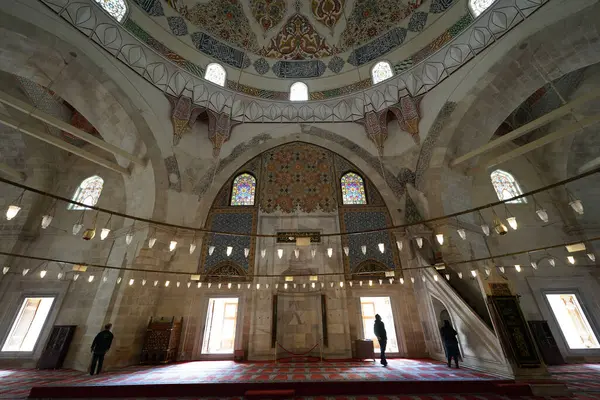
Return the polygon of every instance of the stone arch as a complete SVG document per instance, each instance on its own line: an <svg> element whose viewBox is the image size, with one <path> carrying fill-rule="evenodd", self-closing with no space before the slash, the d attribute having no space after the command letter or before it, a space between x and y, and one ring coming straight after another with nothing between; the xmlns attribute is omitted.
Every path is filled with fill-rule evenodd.
<svg viewBox="0 0 600 400"><path fill-rule="evenodd" d="M389 183L389 178L398 179L392 176L382 177L381 172L358 154L341 144L318 134L322 131L333 134L320 128L318 133L295 131L282 137L273 138L269 135L265 135L263 140L258 141L251 146L247 146L243 152L236 154L235 158L214 175L214 180L209 189L205 191L200 199L196 216L196 223L201 225L205 223L209 211L224 184L243 166L257 156L273 148L292 142L301 142L316 145L327 149L337 154L356 166L362 173L363 178L369 179L377 189L389 211L393 223L400 223L400 214L398 210L401 206L400 199L404 190L394 190Z"/></svg>

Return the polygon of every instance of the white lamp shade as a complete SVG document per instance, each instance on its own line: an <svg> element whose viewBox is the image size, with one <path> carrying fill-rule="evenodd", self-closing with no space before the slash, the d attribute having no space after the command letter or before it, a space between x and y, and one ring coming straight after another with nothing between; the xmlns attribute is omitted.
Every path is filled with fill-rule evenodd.
<svg viewBox="0 0 600 400"><path fill-rule="evenodd" d="M503 266L499 266L498 269L503 273L505 273L505 268Z"/></svg>
<svg viewBox="0 0 600 400"><path fill-rule="evenodd" d="M344 252L347 257L349 254L349 248L348 246L344 246L343 249Z"/></svg>
<svg viewBox="0 0 600 400"><path fill-rule="evenodd" d="M22 271L22 275L24 276L27 275L30 270L31 269L25 269Z"/></svg>
<svg viewBox="0 0 600 400"><path fill-rule="evenodd" d="M574 257L572 256L568 256L567 259L570 264L575 264L575 262L576 262Z"/></svg>
<svg viewBox="0 0 600 400"><path fill-rule="evenodd" d="M171 252L175 250L177 246L177 241L170 241L169 249Z"/></svg>
<svg viewBox="0 0 600 400"><path fill-rule="evenodd" d="M331 248L327 248L327 254L329 258L331 258L333 254L333 249Z"/></svg>
<svg viewBox="0 0 600 400"><path fill-rule="evenodd" d="M344 282L342 281L339 282L340 287L343 287L344 286Z"/></svg>
<svg viewBox="0 0 600 400"><path fill-rule="evenodd" d="M300 258L299 257L299 249L294 249L294 254L296 259Z"/></svg>
<svg viewBox="0 0 600 400"><path fill-rule="evenodd" d="M42 229L46 229L51 223L53 219L53 216L51 215L44 215L42 218L41 223L41 227Z"/></svg>
<svg viewBox="0 0 600 400"><path fill-rule="evenodd" d="M178 287L180 287L180 283L178 280L176 283L177 288Z"/></svg>
<svg viewBox="0 0 600 400"><path fill-rule="evenodd" d="M400 278L399 280L401 284L404 284L404 278Z"/></svg>
<svg viewBox="0 0 600 400"><path fill-rule="evenodd" d="M416 278L412 277L410 279L412 284L413 283L414 284L415 283L415 279Z"/></svg>
<svg viewBox="0 0 600 400"><path fill-rule="evenodd" d="M191 286L191 282L187 282L187 288L190 288Z"/></svg>
<svg viewBox="0 0 600 400"><path fill-rule="evenodd" d="M10 267L3 267L2 273L3 271L3 275L7 274L10 269Z"/></svg>
<svg viewBox="0 0 600 400"><path fill-rule="evenodd" d="M533 269L537 270L538 269L538 265L537 262L533 261L530 262L530 263Z"/></svg>
<svg viewBox="0 0 600 400"><path fill-rule="evenodd" d="M122 280L121 276L120 278L119 276L117 279L117 284L120 284Z"/></svg>
<svg viewBox="0 0 600 400"><path fill-rule="evenodd" d="M403 242L401 241L396 241L397 247L399 251L402 251L403 247Z"/></svg>
<svg viewBox="0 0 600 400"><path fill-rule="evenodd" d="M246 259L249 255L250 250L248 248L244 248L244 255Z"/></svg>
<svg viewBox="0 0 600 400"><path fill-rule="evenodd" d="M196 243L191 243L189 249L189 253L192 254L195 252L197 246Z"/></svg>
<svg viewBox="0 0 600 400"><path fill-rule="evenodd" d="M421 237L417 237L416 240L418 247L421 248L423 247L423 238Z"/></svg>
<svg viewBox="0 0 600 400"><path fill-rule="evenodd" d="M132 235L134 234L130 232L128 233L127 233L125 238L127 246L128 245L130 245L132 241L134 235Z"/></svg>
<svg viewBox="0 0 600 400"><path fill-rule="evenodd" d="M202 286L202 282L198 282L197 284L197 288L201 288Z"/></svg>
<svg viewBox="0 0 600 400"><path fill-rule="evenodd" d="M587 253L588 258L592 261L595 262L596 258L595 254L591 253Z"/></svg>
<svg viewBox="0 0 600 400"><path fill-rule="evenodd" d="M227 285L229 290L230 288L231 290L232 285L233 284L229 283Z"/></svg>
<svg viewBox="0 0 600 400"><path fill-rule="evenodd" d="M317 250L315 249L311 249L311 258L315 258Z"/></svg>
<svg viewBox="0 0 600 400"><path fill-rule="evenodd" d="M210 245L208 249L209 255L212 255L215 249L215 246Z"/></svg>
<svg viewBox="0 0 600 400"><path fill-rule="evenodd" d="M381 253L384 253L385 251L385 247L384 243L378 243L378 248Z"/></svg>
<svg viewBox="0 0 600 400"><path fill-rule="evenodd" d="M446 281L447 279L449 282L450 278L450 274L445 274Z"/></svg>
<svg viewBox="0 0 600 400"><path fill-rule="evenodd" d="M79 223L77 223L73 225L72 230L73 235L77 235L79 233L83 226L83 224Z"/></svg>
<svg viewBox="0 0 600 400"><path fill-rule="evenodd" d="M545 223L549 220L547 211L544 209L537 209L536 212L537 216Z"/></svg>
<svg viewBox="0 0 600 400"><path fill-rule="evenodd" d="M129 281L129 285L132 286L134 284L135 280L134 279L130 279Z"/></svg>
<svg viewBox="0 0 600 400"><path fill-rule="evenodd" d="M554 258L550 258L548 261L551 266L554 267L555 267L556 263L555 259Z"/></svg>
<svg viewBox="0 0 600 400"><path fill-rule="evenodd" d="M145 280L144 278L142 281L142 287L143 285L144 287L147 282L146 278Z"/></svg>
<svg viewBox="0 0 600 400"><path fill-rule="evenodd" d="M439 244L442 245L443 245L444 241L444 235L440 233L438 233L437 235L436 233L436 238Z"/></svg>
<svg viewBox="0 0 600 400"><path fill-rule="evenodd" d="M64 275L63 272L59 272L57 275L57 279L60 279L58 280L62 279Z"/></svg>
<svg viewBox="0 0 600 400"><path fill-rule="evenodd" d="M576 212L581 215L585 214L584 213L584 208L582 203L581 200L576 199L576 200L571 201L569 204L575 212ZM8 211L7 213L7 218L8 216Z"/></svg>
<svg viewBox="0 0 600 400"><path fill-rule="evenodd" d="M277 248L277 254L279 259L281 259L283 256L283 249L279 248L278 250Z"/></svg>
<svg viewBox="0 0 600 400"><path fill-rule="evenodd" d="M156 279L153 283L153 286L156 287L158 285L159 281L157 280Z"/></svg>
<svg viewBox="0 0 600 400"><path fill-rule="evenodd" d="M484 270L487 276L489 276L491 272L492 271L488 268L484 268L486 269Z"/></svg>
<svg viewBox="0 0 600 400"><path fill-rule="evenodd" d="M210 281L207 285L208 288L211 288L212 284Z"/></svg>
<svg viewBox="0 0 600 400"><path fill-rule="evenodd" d="M100 235L100 239L103 240L105 240L108 236L111 231L111 230L107 228L103 228L101 231Z"/></svg>
<svg viewBox="0 0 600 400"><path fill-rule="evenodd" d="M157 239L155 237L151 237L153 238L150 238L148 242L149 248L153 248L153 247L155 244Z"/></svg>
<svg viewBox="0 0 600 400"><path fill-rule="evenodd" d="M471 275L474 277L478 276L477 275L477 271L475 270L471 270Z"/></svg>
<svg viewBox="0 0 600 400"><path fill-rule="evenodd" d="M367 246L365 245L361 245L361 251L363 254L364 255L366 254L367 250Z"/></svg>
<svg viewBox="0 0 600 400"><path fill-rule="evenodd" d="M515 265L515 269L517 272L521 272L522 269L520 265Z"/></svg>
<svg viewBox="0 0 600 400"><path fill-rule="evenodd" d="M460 280L461 279L463 278L463 273L462 272L458 272L457 274Z"/></svg>
<svg viewBox="0 0 600 400"><path fill-rule="evenodd" d="M437 282L438 281L438 277L439 276L435 275L433 277L435 282L436 281Z"/></svg>
<svg viewBox="0 0 600 400"><path fill-rule="evenodd" d="M79 277L79 274L74 274L73 279L73 281L77 281Z"/></svg>
<svg viewBox="0 0 600 400"><path fill-rule="evenodd" d="M16 205L10 205L7 210L6 212L6 216L7 220L11 220L15 217L16 217L19 212L21 209L22 208Z"/></svg>
<svg viewBox="0 0 600 400"><path fill-rule="evenodd" d="M88 282L91 283L92 283L95 277L93 276L95 275L90 275L88 278Z"/></svg>
<svg viewBox="0 0 600 400"><path fill-rule="evenodd" d="M466 233L465 229L460 228L460 229L457 230L458 235L459 235L462 240L466 240Z"/></svg>
<svg viewBox="0 0 600 400"><path fill-rule="evenodd" d="M372 286L373 283L372 280L369 280L369 286Z"/></svg>
<svg viewBox="0 0 600 400"><path fill-rule="evenodd" d="M226 251L226 255L229 256L232 254L233 248L232 246L227 246Z"/></svg>
<svg viewBox="0 0 600 400"><path fill-rule="evenodd" d="M44 278L46 276L47 272L46 270L41 270L40 273L40 278Z"/></svg>
<svg viewBox="0 0 600 400"><path fill-rule="evenodd" d="M482 231L486 237L490 235L490 227L486 224L482 224L481 227Z"/></svg>
<svg viewBox="0 0 600 400"><path fill-rule="evenodd" d="M265 258L266 254L266 249L262 249L261 252L261 258Z"/></svg>
<svg viewBox="0 0 600 400"><path fill-rule="evenodd" d="M221 289L222 284L220 283L218 283L218 289Z"/></svg>
<svg viewBox="0 0 600 400"><path fill-rule="evenodd" d="M518 226L518 224L515 216L507 218L507 221L509 225L513 230L517 230Z"/></svg>

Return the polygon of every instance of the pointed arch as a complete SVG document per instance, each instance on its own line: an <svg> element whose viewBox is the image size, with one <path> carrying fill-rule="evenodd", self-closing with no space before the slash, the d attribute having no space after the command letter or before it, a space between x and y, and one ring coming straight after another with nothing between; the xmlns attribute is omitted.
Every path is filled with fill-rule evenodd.
<svg viewBox="0 0 600 400"><path fill-rule="evenodd" d="M372 83L375 84L379 83L393 77L394 73L391 64L387 61L378 61L371 69L371 73Z"/></svg>
<svg viewBox="0 0 600 400"><path fill-rule="evenodd" d="M513 175L503 170L497 169L490 174L491 182L500 201L507 200L520 195L523 193L518 182ZM507 203L515 203L526 204L528 200L524 197L518 199L507 201Z"/></svg>
<svg viewBox="0 0 600 400"><path fill-rule="evenodd" d="M367 201L365 192L364 181L362 177L358 174L354 172L348 172L341 177L340 182L342 194L342 201L344 205L358 205L367 204Z"/></svg>
<svg viewBox="0 0 600 400"><path fill-rule="evenodd" d="M236 177L233 181L231 193L231 197L230 206L251 206L255 205L256 179L252 174L245 172L236 176Z"/></svg>
<svg viewBox="0 0 600 400"><path fill-rule="evenodd" d="M290 95L289 97L290 101L307 101L309 98L309 94L308 87L305 83L301 82L296 82L291 85L290 90Z"/></svg>
<svg viewBox="0 0 600 400"><path fill-rule="evenodd" d="M109 15L119 22L123 22L127 14L129 9L126 0L95 0Z"/></svg>
<svg viewBox="0 0 600 400"><path fill-rule="evenodd" d="M207 66L205 71L204 78L205 79L219 86L224 87L226 82L226 71L223 66L217 63L212 63Z"/></svg>
<svg viewBox="0 0 600 400"><path fill-rule="evenodd" d="M77 189L72 199L74 201L85 204L89 206L94 206L97 204L103 188L104 181L101 177L94 175L83 180ZM84 210L88 208L75 204L69 203L67 208L70 210Z"/></svg>
<svg viewBox="0 0 600 400"><path fill-rule="evenodd" d="M468 5L468 7L471 12L476 19L479 15L480 15L488 8L493 4L495 0L469 0Z"/></svg>

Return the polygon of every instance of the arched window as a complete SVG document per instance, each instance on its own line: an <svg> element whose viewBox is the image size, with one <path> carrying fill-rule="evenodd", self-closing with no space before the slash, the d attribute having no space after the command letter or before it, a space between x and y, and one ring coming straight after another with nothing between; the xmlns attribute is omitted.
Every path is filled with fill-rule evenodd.
<svg viewBox="0 0 600 400"><path fill-rule="evenodd" d="M353 172L349 172L342 176L341 181L342 199L344 205L363 204L367 204L363 180L361 176Z"/></svg>
<svg viewBox="0 0 600 400"><path fill-rule="evenodd" d="M205 79L223 87L225 86L226 78L226 72L224 68L220 64L216 63L212 63L207 66L204 77Z"/></svg>
<svg viewBox="0 0 600 400"><path fill-rule="evenodd" d="M380 61L375 64L371 70L371 75L373 84L376 84L392 77L394 74L390 63L386 61Z"/></svg>
<svg viewBox="0 0 600 400"><path fill-rule="evenodd" d="M469 0L468 5L471 12L476 19L479 15L480 15L488 8L493 4L495 0Z"/></svg>
<svg viewBox="0 0 600 400"><path fill-rule="evenodd" d="M490 176L491 177L491 181L498 196L499 200L507 200L520 195L523 193L518 183L513 176L513 175L505 171L499 169L492 172ZM510 203L527 203L527 199L525 197L517 199L507 202Z"/></svg>
<svg viewBox="0 0 600 400"><path fill-rule="evenodd" d="M251 174L247 173L242 173L235 178L233 182L231 198L231 206L250 206L254 205L255 198L256 184L256 180Z"/></svg>
<svg viewBox="0 0 600 400"><path fill-rule="evenodd" d="M71 200L88 205L93 206L97 203L102 191L104 182L102 178L96 175L88 178L82 181ZM75 204L69 203L68 208L70 210L83 210L87 208Z"/></svg>
<svg viewBox="0 0 600 400"><path fill-rule="evenodd" d="M295 82L290 88L290 97L289 97L291 101L307 101L309 98L308 86L305 83L301 82Z"/></svg>
<svg viewBox="0 0 600 400"><path fill-rule="evenodd" d="M127 4L125 0L95 0L106 12L119 22L122 22L128 10Z"/></svg>

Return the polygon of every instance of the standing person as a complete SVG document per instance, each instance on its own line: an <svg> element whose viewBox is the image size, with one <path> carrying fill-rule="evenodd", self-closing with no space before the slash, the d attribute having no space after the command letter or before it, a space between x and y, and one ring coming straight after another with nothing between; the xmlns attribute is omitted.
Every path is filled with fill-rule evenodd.
<svg viewBox="0 0 600 400"><path fill-rule="evenodd" d="M99 374L101 371L105 354L110 349L114 335L113 335L111 331L112 325L113 324L109 323L104 326L104 330L98 333L93 341L91 346L91 350L93 354L91 366L90 371L90 375ZM95 369L97 364L97 370Z"/></svg>
<svg viewBox="0 0 600 400"><path fill-rule="evenodd" d="M444 326L440 330L448 361L448 367L452 368L451 367L451 361L453 357L455 361L456 368L459 368L459 349L457 337L457 333L451 325L449 320L444 320Z"/></svg>
<svg viewBox="0 0 600 400"><path fill-rule="evenodd" d="M380 347L381 360L380 361L383 366L387 366L387 362L386 358L385 353L387 342L387 335L385 327L383 323L379 314L375 314L374 332L376 337L377 337Z"/></svg>

